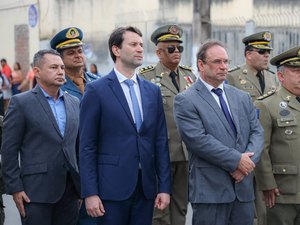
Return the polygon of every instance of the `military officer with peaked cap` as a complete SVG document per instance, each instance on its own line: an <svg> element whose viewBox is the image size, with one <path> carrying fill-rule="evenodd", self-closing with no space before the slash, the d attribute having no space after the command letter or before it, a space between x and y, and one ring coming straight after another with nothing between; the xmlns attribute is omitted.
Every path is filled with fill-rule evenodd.
<svg viewBox="0 0 300 225"><path fill-rule="evenodd" d="M176 94L188 88L195 81L195 76L190 67L179 65L181 58L181 54L185 48L182 45L182 38L183 30L177 25L164 25L155 30L151 36L151 40L156 46L156 54L159 60L159 62L154 66L149 66L145 67L140 70L140 76L159 86L160 86L164 107L168 131L170 155L172 166L172 194L169 207L162 211L155 209L153 219L153 225L184 225L187 211L188 199L188 158L186 148L178 132L174 121L173 112L173 100Z"/></svg>
<svg viewBox="0 0 300 225"><path fill-rule="evenodd" d="M269 93L273 92L277 88L277 84L276 77L274 73L268 69L269 59L270 53L272 49L271 44L272 38L272 34L266 30L262 32L256 33L246 37L242 40L245 45L245 49L244 53L245 57L245 62L243 65L230 69L227 79L228 83L229 84L234 86L249 93L253 101L260 96ZM266 221L266 209L263 199L262 193L256 189L256 198L255 202L256 210L257 225L265 225Z"/></svg>
<svg viewBox="0 0 300 225"><path fill-rule="evenodd" d="M84 90L86 83L90 82L98 78L97 76L93 74L88 72L84 72L85 58L83 50L83 44L82 40L83 36L83 32L79 28L75 27L70 27L65 29L64 29L59 32L54 36L50 42L51 48L57 50L61 54L65 67L66 79L66 83L61 87L63 91L65 91L81 100Z"/></svg>
<svg viewBox="0 0 300 225"><path fill-rule="evenodd" d="M247 92L251 95L253 101L260 96L276 89L277 83L275 73L268 69L269 59L270 53L272 49L271 45L272 35L269 31L262 32L256 33L246 37L242 40L245 45L245 49L244 53L245 57L245 62L243 65L232 68L229 70L228 79L227 77L228 83L238 88Z"/></svg>
<svg viewBox="0 0 300 225"><path fill-rule="evenodd" d="M83 48L83 44L82 40L83 36L83 32L79 28L75 27L70 27L60 31L54 36L50 42L51 49L55 49L61 54L65 67L66 83L60 88L64 91L76 97L81 100L83 95L86 84L95 80L99 77L93 74L88 72L84 72L85 58ZM86 211L86 208L83 200L83 204L81 207L79 216L78 225L97 225L97 220L89 216Z"/></svg>
<svg viewBox="0 0 300 225"><path fill-rule="evenodd" d="M256 168L256 178L258 186L263 192L267 208L267 224L272 225L300 225L300 138L300 45L287 51L271 59L271 64L277 67L277 75L282 87L277 92L273 92L260 97L255 103L258 110L259 118L264 129L265 144L261 159Z"/></svg>

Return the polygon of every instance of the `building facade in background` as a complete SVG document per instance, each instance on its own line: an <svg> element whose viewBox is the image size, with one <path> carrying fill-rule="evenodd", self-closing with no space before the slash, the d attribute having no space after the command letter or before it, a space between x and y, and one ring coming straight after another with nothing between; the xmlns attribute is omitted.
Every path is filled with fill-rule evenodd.
<svg viewBox="0 0 300 225"><path fill-rule="evenodd" d="M111 70L113 63L110 58L107 43L110 32L118 26L131 25L137 26L143 32L145 48L145 64L154 64L156 60L154 46L150 41L150 35L156 28L164 24L177 23L184 29L184 45L185 49L182 56L182 64L193 65L195 70L194 55L200 45L198 37L207 36L220 40L227 45L229 54L234 65L243 63L244 46L241 40L247 35L264 30L268 30L274 33L273 45L274 50L271 54L276 54L299 44L300 26L300 2L296 0L174 0L150 0L146 1L134 0L125 0L121 1L115 0L7 0L0 3L0 17L2 33L0 40L1 45L0 52L0 58L6 58L10 66L16 61L20 61L24 74L28 69L34 53L41 48L49 48L49 39L61 29L71 26L80 27L84 32L85 51L87 58L87 66L92 63L96 63L100 74L105 74ZM203 3L210 4L208 8L203 8ZM201 20L206 26L198 27Z"/></svg>

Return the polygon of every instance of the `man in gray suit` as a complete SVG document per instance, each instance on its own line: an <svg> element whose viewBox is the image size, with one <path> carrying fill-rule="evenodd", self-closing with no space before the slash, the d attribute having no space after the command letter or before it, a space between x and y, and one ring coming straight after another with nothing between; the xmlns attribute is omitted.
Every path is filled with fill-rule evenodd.
<svg viewBox="0 0 300 225"><path fill-rule="evenodd" d="M72 96L61 91L60 86L65 83L64 65L59 53L53 50L41 50L35 54L34 59L34 68L33 68L38 85L34 89L12 97L6 114L4 118L2 148L2 162L3 176L6 187L6 192L12 195L21 216L23 225L75 225L78 217L79 187L79 179L76 150L77 142L79 119L79 100Z"/></svg>
<svg viewBox="0 0 300 225"><path fill-rule="evenodd" d="M252 225L254 213L253 204L254 199L253 180L253 170L260 157L263 146L263 130L259 122L250 96L245 92L223 83L227 76L229 60L226 50L221 42L210 40L202 45L197 55L197 65L200 72L200 79L191 87L175 97L174 104L175 121L189 152L190 165L189 184L189 200L192 204L193 212L193 225Z"/></svg>

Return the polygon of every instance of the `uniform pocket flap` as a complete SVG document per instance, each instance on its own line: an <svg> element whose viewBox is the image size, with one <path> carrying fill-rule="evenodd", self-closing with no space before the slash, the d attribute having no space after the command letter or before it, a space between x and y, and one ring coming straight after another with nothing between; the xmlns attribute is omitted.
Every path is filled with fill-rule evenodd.
<svg viewBox="0 0 300 225"><path fill-rule="evenodd" d="M22 166L21 174L24 175L29 175L33 174L46 173L47 171L47 165L46 163L42 163L42 164L31 165L27 165L23 167Z"/></svg>
<svg viewBox="0 0 300 225"><path fill-rule="evenodd" d="M295 174L294 175L298 174L298 166L292 165L273 165L273 173L276 174L287 174L291 175Z"/></svg>
<svg viewBox="0 0 300 225"><path fill-rule="evenodd" d="M98 164L116 165L120 164L119 163L119 158L121 158L117 155L102 155L104 154L98 156Z"/></svg>
<svg viewBox="0 0 300 225"><path fill-rule="evenodd" d="M296 118L279 118L281 119L277 119L278 128L279 127L284 127L297 126L297 122Z"/></svg>

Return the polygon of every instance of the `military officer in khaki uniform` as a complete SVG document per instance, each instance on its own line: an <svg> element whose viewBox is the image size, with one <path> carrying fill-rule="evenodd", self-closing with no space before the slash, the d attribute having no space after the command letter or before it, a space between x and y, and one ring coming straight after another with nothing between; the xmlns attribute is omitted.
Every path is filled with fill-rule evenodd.
<svg viewBox="0 0 300 225"><path fill-rule="evenodd" d="M258 110L259 118L265 131L265 141L264 148L261 159L256 168L256 177L259 188L263 191L265 200L267 207L267 225L300 225L300 128L300 45L287 51L271 59L271 64L277 66L278 70L277 75L282 87L277 92L273 92L265 96L260 97L255 103Z"/></svg>
<svg viewBox="0 0 300 225"><path fill-rule="evenodd" d="M249 93L254 102L257 98L265 94L271 93L278 87L277 83L275 73L269 70L268 69L269 60L270 52L272 49L271 45L272 35L269 31L262 32L256 33L246 37L242 40L245 45L245 62L243 65L230 69L227 80L229 84L234 86ZM258 191L256 187L256 198L255 203L256 211L257 225L266 225L266 209L265 205L261 191Z"/></svg>
<svg viewBox="0 0 300 225"><path fill-rule="evenodd" d="M272 37L271 33L267 31L251 35L246 37L242 40L245 45L245 64L236 67L229 70L228 79L227 77L228 83L238 88L247 92L251 95L253 101L260 96L276 89L277 83L275 73L267 69L268 68L270 52L272 48L270 44Z"/></svg>
<svg viewBox="0 0 300 225"><path fill-rule="evenodd" d="M154 209L153 225L184 225L187 211L188 199L188 158L186 149L177 130L174 120L173 113L173 100L175 95L189 87L195 81L195 76L192 72L191 68L179 65L183 49L181 37L183 31L178 25L166 25L155 30L151 36L151 40L156 46L156 54L159 59L159 61L156 66L149 66L145 67L140 70L140 76L160 86L162 95L168 131L170 155L172 166L172 194L169 207L162 211Z"/></svg>

